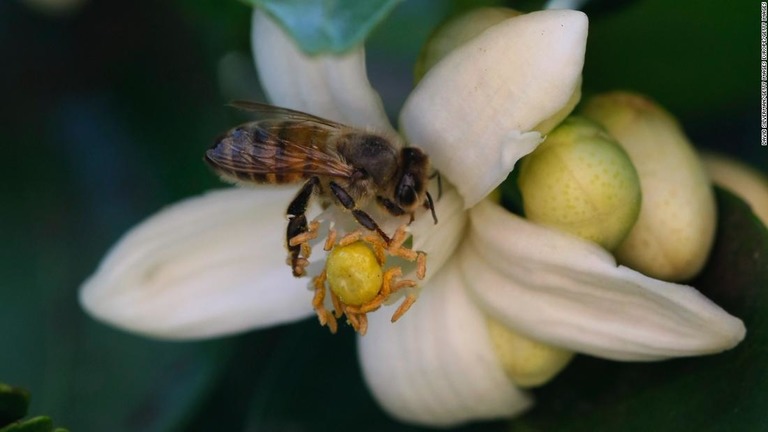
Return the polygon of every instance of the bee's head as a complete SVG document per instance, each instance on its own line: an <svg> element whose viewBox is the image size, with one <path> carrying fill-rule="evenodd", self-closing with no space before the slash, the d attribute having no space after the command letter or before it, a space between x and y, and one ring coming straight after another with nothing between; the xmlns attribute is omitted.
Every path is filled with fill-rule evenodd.
<svg viewBox="0 0 768 432"><path fill-rule="evenodd" d="M424 198L426 194L429 165L428 157L419 148L406 147L401 150L401 162L402 174L399 179L394 192L395 203L407 212L411 212L424 203Z"/></svg>

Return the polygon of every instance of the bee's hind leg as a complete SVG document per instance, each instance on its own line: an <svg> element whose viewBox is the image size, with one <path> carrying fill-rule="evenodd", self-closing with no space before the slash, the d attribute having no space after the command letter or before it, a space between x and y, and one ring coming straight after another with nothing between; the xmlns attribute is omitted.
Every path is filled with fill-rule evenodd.
<svg viewBox="0 0 768 432"><path fill-rule="evenodd" d="M382 230L371 216L364 211L357 208L353 198L349 194L346 190L334 182L330 182L329 186L331 191L336 198L346 209L351 211L356 221L366 229L377 232L377 233L388 245L391 241L390 237Z"/></svg>
<svg viewBox="0 0 768 432"><path fill-rule="evenodd" d="M305 214L308 206L309 201L316 187L320 186L318 177L312 177L304 184L287 209L287 215L289 219L286 234L286 241L289 252L289 263L295 277L299 277L305 274L304 268L307 266L306 258L301 258L302 246L301 242L297 244L291 240L298 236L308 232L309 228Z"/></svg>

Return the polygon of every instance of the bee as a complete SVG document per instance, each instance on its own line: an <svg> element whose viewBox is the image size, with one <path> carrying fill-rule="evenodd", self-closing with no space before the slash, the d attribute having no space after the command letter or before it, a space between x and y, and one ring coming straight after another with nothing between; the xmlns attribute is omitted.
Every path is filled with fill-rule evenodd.
<svg viewBox="0 0 768 432"><path fill-rule="evenodd" d="M372 217L361 208L372 199L392 216L409 215L412 223L416 211L422 207L430 210L435 224L437 221L433 199L427 190L430 168L429 157L418 148L404 146L400 141L382 134L349 126L301 112L254 102L236 101L230 105L240 109L257 113L260 119L234 127L215 140L213 146L205 152L204 160L224 179L232 182L251 184L290 184L304 182L287 209L288 223L286 237L290 264L296 277L303 275L303 267L299 265L301 250L300 245L291 245L291 239L310 230L305 215L311 196L319 196L325 205L336 204L347 210L362 227L375 232L388 244L392 241Z"/></svg>

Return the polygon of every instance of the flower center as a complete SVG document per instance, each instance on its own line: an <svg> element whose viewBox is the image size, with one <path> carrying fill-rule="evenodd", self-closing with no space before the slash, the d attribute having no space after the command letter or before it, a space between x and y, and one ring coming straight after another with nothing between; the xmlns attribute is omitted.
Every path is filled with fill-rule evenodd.
<svg viewBox="0 0 768 432"><path fill-rule="evenodd" d="M371 232L365 233L358 229L339 238L336 230L330 227L323 249L329 252L323 271L313 278L314 297L312 303L321 325L328 326L333 334L338 328L337 319L343 315L356 332L364 335L367 330L367 313L377 310L394 295L404 293L404 299L393 315L391 321L395 322L416 302L416 294L412 292L405 292L417 285L417 281L401 278L403 274L402 265L387 265L388 258L398 258L416 264L416 279L424 279L426 272L426 253L404 246L408 238L407 225L400 225L391 239L384 240L380 235ZM291 238L289 246L300 247L301 274L305 274L311 252L309 241L318 238L319 222L314 221L308 225L308 231ZM326 297L328 293L330 298L329 306L333 311L326 309Z"/></svg>

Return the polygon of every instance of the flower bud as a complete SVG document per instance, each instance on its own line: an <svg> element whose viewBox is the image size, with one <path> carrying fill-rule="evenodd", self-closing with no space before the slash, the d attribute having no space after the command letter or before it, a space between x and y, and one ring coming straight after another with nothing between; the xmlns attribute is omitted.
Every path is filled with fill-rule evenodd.
<svg viewBox="0 0 768 432"><path fill-rule="evenodd" d="M429 69L447 54L457 47L473 38L492 26L512 17L523 14L513 9L498 7L485 7L473 9L467 13L447 21L436 29L422 49L416 64L414 73L416 82L420 81Z"/></svg>
<svg viewBox="0 0 768 432"><path fill-rule="evenodd" d="M506 374L515 384L521 387L535 387L545 384L564 368L573 357L573 352L541 343L527 338L514 332L495 320L487 318L487 325L492 344Z"/></svg>
<svg viewBox="0 0 768 432"><path fill-rule="evenodd" d="M624 241L615 252L619 261L649 276L670 281L686 280L697 274L703 266L712 245L716 221L716 210L712 188L701 161L675 119L661 107L643 96L626 92L614 92L592 98L585 106L584 115L602 124L618 141L627 152L639 175L643 199L638 221Z"/></svg>
<svg viewBox="0 0 768 432"><path fill-rule="evenodd" d="M640 210L641 195L638 175L627 154L606 131L592 121L578 117L570 117L548 135L545 141L531 154L523 160L518 182L523 199L523 205L526 218L532 221L557 228L585 239L593 241L610 250L619 245L629 232L636 220Z"/></svg>
<svg viewBox="0 0 768 432"><path fill-rule="evenodd" d="M358 306L370 301L379 293L383 280L383 274L382 269L373 252L364 242L359 241L348 245L335 247L327 257L326 266L327 281L331 291L339 297L344 304Z"/></svg>

